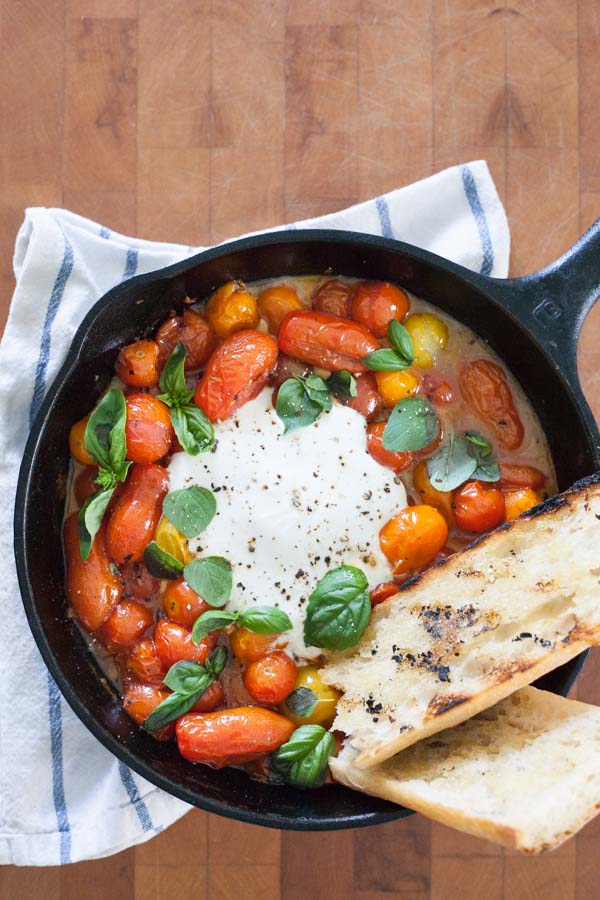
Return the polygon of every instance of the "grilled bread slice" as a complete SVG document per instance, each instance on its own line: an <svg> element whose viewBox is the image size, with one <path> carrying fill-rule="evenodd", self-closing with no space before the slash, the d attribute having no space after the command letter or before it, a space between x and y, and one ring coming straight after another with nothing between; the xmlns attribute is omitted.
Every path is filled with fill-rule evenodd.
<svg viewBox="0 0 600 900"><path fill-rule="evenodd" d="M600 473L505 525L407 583L398 594L375 608L369 625L360 643L350 650L332 654L321 673L326 681L343 691L333 728L345 732L358 753L354 764L360 768L375 765L423 738L464 721L600 641Z"/></svg>
<svg viewBox="0 0 600 900"><path fill-rule="evenodd" d="M472 719L414 745L396 756L370 769L359 769L352 763L357 751L347 744L338 758L329 760L334 777L351 788L401 804L451 827L529 853L537 853L557 846L587 823L600 809L600 709L527 686Z"/></svg>

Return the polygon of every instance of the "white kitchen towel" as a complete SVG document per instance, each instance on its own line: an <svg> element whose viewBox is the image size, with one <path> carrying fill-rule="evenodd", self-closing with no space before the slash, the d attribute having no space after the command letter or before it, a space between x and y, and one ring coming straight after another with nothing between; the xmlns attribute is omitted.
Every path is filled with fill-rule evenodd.
<svg viewBox="0 0 600 900"><path fill-rule="evenodd" d="M0 862L24 865L51 865L105 856L151 838L185 813L190 807L160 790L121 764L88 732L63 699L39 656L22 608L13 558L12 535L13 506L18 472L27 435L47 389L58 372L80 322L97 299L119 282L195 254L200 248L154 243L124 236L62 209L28 209L17 238L14 262L17 284L0 350L0 516L1 603L0 664ZM505 214L485 162L479 161L448 169L425 180L339 212L288 226L344 229L394 237L431 250L481 273L504 278L508 271L509 233Z"/></svg>

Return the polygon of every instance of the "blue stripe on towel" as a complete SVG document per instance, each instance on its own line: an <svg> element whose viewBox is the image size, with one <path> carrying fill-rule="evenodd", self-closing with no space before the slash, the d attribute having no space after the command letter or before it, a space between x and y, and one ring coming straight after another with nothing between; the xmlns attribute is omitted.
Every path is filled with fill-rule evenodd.
<svg viewBox="0 0 600 900"><path fill-rule="evenodd" d="M99 236L105 239L108 239L111 235L111 231L107 228L105 226L101 226L100 230L99 231Z"/></svg>
<svg viewBox="0 0 600 900"><path fill-rule="evenodd" d="M480 273L484 275L489 275L492 270L494 262L494 253L487 219L478 193L475 179L473 174L468 166L464 165L460 167L464 188L470 207L478 228L482 249L482 263L480 269Z"/></svg>
<svg viewBox="0 0 600 900"><path fill-rule="evenodd" d="M130 247L127 251L125 267L121 281L122 282L134 276L137 270L139 253L136 248Z"/></svg>
<svg viewBox="0 0 600 900"><path fill-rule="evenodd" d="M144 832L151 831L154 826L150 814L146 805L140 796L139 792L131 771L122 761L119 761L118 767L121 780L131 802L135 809Z"/></svg>
<svg viewBox="0 0 600 900"><path fill-rule="evenodd" d="M379 196L375 201L380 223L382 235L387 238L394 238L389 208L387 201L384 196Z"/></svg>

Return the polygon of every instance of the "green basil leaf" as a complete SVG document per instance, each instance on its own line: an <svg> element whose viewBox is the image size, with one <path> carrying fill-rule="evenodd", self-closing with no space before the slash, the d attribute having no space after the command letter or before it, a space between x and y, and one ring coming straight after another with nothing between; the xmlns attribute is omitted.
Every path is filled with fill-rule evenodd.
<svg viewBox="0 0 600 900"><path fill-rule="evenodd" d="M291 692L285 700L285 705L290 713L299 717L309 717L313 712L319 702L316 694L310 688L300 687Z"/></svg>
<svg viewBox="0 0 600 900"><path fill-rule="evenodd" d="M411 364L398 355L395 350L388 348L378 350L374 351L362 358L362 362L370 369L374 371L399 371L407 369Z"/></svg>
<svg viewBox="0 0 600 900"><path fill-rule="evenodd" d="M476 450L477 456L482 459L490 456L493 451L492 445L487 441L485 437L478 432L474 431L464 431L464 437Z"/></svg>
<svg viewBox="0 0 600 900"><path fill-rule="evenodd" d="M178 579L184 570L183 564L177 559L169 553L161 548L155 541L151 541L146 547L144 551L144 563L150 574L157 578L166 579Z"/></svg>
<svg viewBox="0 0 600 900"><path fill-rule="evenodd" d="M335 740L332 734L319 725L303 725L296 729L292 734L288 742L284 744L272 755L271 765L275 779L282 779L289 784L298 788L315 788L323 784L326 776L329 757L335 754Z"/></svg>
<svg viewBox="0 0 600 900"><path fill-rule="evenodd" d="M216 677L222 672L227 662L228 652L225 646L218 646L210 655L206 663L207 671L215 677Z"/></svg>
<svg viewBox="0 0 600 900"><path fill-rule="evenodd" d="M192 486L183 489L171 492L165 497L163 504L163 512L176 528L188 538L195 538L206 528L213 518L216 511L216 500L214 494L204 487Z"/></svg>
<svg viewBox="0 0 600 900"><path fill-rule="evenodd" d="M298 428L310 425L319 417L325 407L321 403L322 398L319 391L311 388L312 398L309 394L302 379L294 377L286 380L279 389L276 404L276 410L277 414L284 424L284 435ZM329 396L325 390L330 403ZM319 399L314 399L315 395Z"/></svg>
<svg viewBox="0 0 600 900"><path fill-rule="evenodd" d="M431 406L420 398L411 397L401 400L394 407L385 427L382 438L383 447L387 450L403 452L420 450L429 445L437 435L439 430L439 424L437 416Z"/></svg>
<svg viewBox="0 0 600 900"><path fill-rule="evenodd" d="M171 409L171 420L178 439L185 451L190 455L194 456L207 451L213 447L215 438L213 425L203 412L196 405L185 405L181 407L175 407Z"/></svg>
<svg viewBox="0 0 600 900"><path fill-rule="evenodd" d="M164 393L158 397L168 405L178 405L183 395L187 395L188 399L184 402L189 402L190 393L186 387L184 368L187 352L182 342L178 342L173 350L162 371L159 382L160 390Z"/></svg>
<svg viewBox="0 0 600 900"><path fill-rule="evenodd" d="M311 374L303 378L297 377L303 383L305 391L309 398L314 402L319 404L323 410L331 410L332 404L326 383L322 378L314 374Z"/></svg>
<svg viewBox="0 0 600 900"><path fill-rule="evenodd" d="M477 462L470 452L468 443L464 438L451 433L448 439L431 458L427 459L427 470L429 478L433 487L442 492L452 491L472 477L477 467Z"/></svg>
<svg viewBox="0 0 600 900"><path fill-rule="evenodd" d="M488 482L497 482L500 478L500 471L498 461L494 458L487 458L479 461L472 477L478 480Z"/></svg>
<svg viewBox="0 0 600 900"><path fill-rule="evenodd" d="M206 682L207 671L204 666L189 660L180 660L171 666L167 674L163 680L165 685L172 690L184 695L189 695L198 691Z"/></svg>
<svg viewBox="0 0 600 900"><path fill-rule="evenodd" d="M194 644L197 644L210 633L225 627L234 622L239 618L239 613L230 613L219 610L208 610L200 615L195 621L192 630L192 640Z"/></svg>
<svg viewBox="0 0 600 900"><path fill-rule="evenodd" d="M254 606L246 609L241 612L239 618L239 623L248 630L255 633L266 634L274 634L288 631L294 628L288 614L279 608L266 606Z"/></svg>
<svg viewBox="0 0 600 900"><path fill-rule="evenodd" d="M326 383L328 391L341 400L348 400L357 397L357 390L356 381L353 375L349 372L345 370L333 371Z"/></svg>
<svg viewBox="0 0 600 900"><path fill-rule="evenodd" d="M480 433L472 431L464 432L464 439L468 443L469 451L476 461L476 467L472 478L482 481L493 482L500 480L500 471L497 459L493 453L493 447Z"/></svg>
<svg viewBox="0 0 600 900"><path fill-rule="evenodd" d="M409 367L414 361L414 347L412 339L406 327L393 318L389 323L387 330L387 336L390 343L400 358L406 362Z"/></svg>
<svg viewBox="0 0 600 900"><path fill-rule="evenodd" d="M307 645L321 647L332 650L343 650L355 645L362 636L370 620L371 606L367 579L364 573L356 567L344 565L328 572L318 583L309 600L304 627L304 638Z"/></svg>
<svg viewBox="0 0 600 900"><path fill-rule="evenodd" d="M89 558L94 538L100 528L103 517L114 490L114 483L113 487L98 491L86 499L78 514L79 545L81 558L85 561Z"/></svg>
<svg viewBox="0 0 600 900"><path fill-rule="evenodd" d="M94 479L93 478L95 484L99 485L101 490L112 490L116 485L117 479L115 473L111 470L100 467L98 472Z"/></svg>
<svg viewBox="0 0 600 900"><path fill-rule="evenodd" d="M156 707L143 723L143 727L147 730L152 731L156 731L161 729L189 711L210 685L213 679L207 675L207 682L206 686L191 694L187 695L183 695L175 692L170 695Z"/></svg>
<svg viewBox="0 0 600 900"><path fill-rule="evenodd" d="M231 595L232 585L232 574L231 565L228 560L217 556L211 556L195 560L186 565L183 571L185 580L196 593L210 605L214 607L223 607Z"/></svg>
<svg viewBox="0 0 600 900"><path fill-rule="evenodd" d="M100 400L91 414L84 433L84 443L87 451L100 467L113 471L120 480L124 480L128 470L124 466L126 454L125 426L126 420L126 405L123 391L116 389L110 389Z"/></svg>

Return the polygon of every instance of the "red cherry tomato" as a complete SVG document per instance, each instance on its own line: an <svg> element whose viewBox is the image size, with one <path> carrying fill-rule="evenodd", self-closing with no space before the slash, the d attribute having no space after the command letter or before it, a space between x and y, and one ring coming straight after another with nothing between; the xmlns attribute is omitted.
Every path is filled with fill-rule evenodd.
<svg viewBox="0 0 600 900"><path fill-rule="evenodd" d="M98 467L94 466L87 466L77 476L74 483L74 488L75 498L80 508L87 498L93 494L98 490L98 485L93 482L98 473Z"/></svg>
<svg viewBox="0 0 600 900"><path fill-rule="evenodd" d="M356 376L356 381L357 397L349 399L346 405L362 414L368 422L377 416L382 407L382 400L378 390L377 382L375 376L371 373L364 373Z"/></svg>
<svg viewBox="0 0 600 900"><path fill-rule="evenodd" d="M161 515L163 500L168 491L169 481L167 470L158 465L144 465L134 464L131 468L126 481L124 490L109 517L106 534L106 545L109 556L119 565L129 562L136 562L141 559L145 548L152 538Z"/></svg>
<svg viewBox="0 0 600 900"><path fill-rule="evenodd" d="M456 524L460 528L466 531L472 531L481 533L489 531L497 526L504 520L505 512L505 503L503 495L497 486L476 480L468 482L454 492L453 497L453 506Z"/></svg>
<svg viewBox="0 0 600 900"><path fill-rule="evenodd" d="M390 451L384 448L382 440L386 422L372 423L367 428L367 448L369 452L378 463L391 469L397 473L409 467L415 455L413 452Z"/></svg>
<svg viewBox="0 0 600 900"><path fill-rule="evenodd" d="M244 683L249 694L259 703L270 705L275 705L283 701L293 690L296 681L297 667L294 661L284 651L275 651L252 662L247 666L244 676Z"/></svg>
<svg viewBox="0 0 600 900"><path fill-rule="evenodd" d="M283 716L271 710L251 706L232 708L210 713L188 713L179 719L176 726L176 732L179 751L184 758L192 762L208 764L217 768L230 764L243 764L275 750L289 739L294 729L293 723Z"/></svg>
<svg viewBox="0 0 600 900"><path fill-rule="evenodd" d="M197 644L193 644L191 630L163 618L157 623L154 635L154 641L157 654L165 671L180 660L190 660L201 664L205 662L215 643L215 635L209 635Z"/></svg>
<svg viewBox="0 0 600 900"><path fill-rule="evenodd" d="M170 690L153 685L133 683L126 688L123 700L124 709L137 724L143 725L148 716L153 712L156 707L170 696ZM168 740L174 736L174 725L169 725L164 728L151 733L157 740Z"/></svg>
<svg viewBox="0 0 600 900"><path fill-rule="evenodd" d="M163 597L163 607L170 620L178 624L187 627L191 627L199 616L211 607L191 588L183 578L168 582Z"/></svg>
<svg viewBox="0 0 600 900"><path fill-rule="evenodd" d="M144 682L157 683L162 683L165 674L160 660L157 654L154 642L151 638L143 638L132 647L125 661L125 666L126 672Z"/></svg>
<svg viewBox="0 0 600 900"><path fill-rule="evenodd" d="M120 574L125 597L132 597L139 600L153 601L159 593L161 584L160 579L156 578L150 574L143 564L139 562L130 562L120 566Z"/></svg>
<svg viewBox="0 0 600 900"><path fill-rule="evenodd" d="M500 468L501 482L507 485L521 487L529 487L535 490L539 490L544 487L546 480L546 475L540 470L532 466L526 465L504 463L500 463Z"/></svg>
<svg viewBox="0 0 600 900"><path fill-rule="evenodd" d="M330 279L322 284L315 292L312 299L311 305L314 310L331 314L340 317L348 318L350 313L351 299L356 285L344 282L334 279Z"/></svg>
<svg viewBox="0 0 600 900"><path fill-rule="evenodd" d="M276 341L270 336L255 330L243 330L234 333L222 343L210 359L196 389L194 401L212 421L222 420L227 418L246 402L256 397L265 384L277 361L278 350Z"/></svg>
<svg viewBox="0 0 600 900"><path fill-rule="evenodd" d="M436 405L447 405L453 403L455 399L455 391L449 382L436 375L424 374L421 381L421 387L422 391L428 400Z"/></svg>
<svg viewBox="0 0 600 900"><path fill-rule="evenodd" d="M370 591L371 606L374 607L394 595L398 593L398 585L394 582L385 582L378 585Z"/></svg>
<svg viewBox="0 0 600 900"><path fill-rule="evenodd" d="M218 679L213 682L191 708L193 712L211 712L223 703L224 695L224 690L222 682Z"/></svg>
<svg viewBox="0 0 600 900"><path fill-rule="evenodd" d="M153 620L152 612L147 607L136 601L130 600L122 600L114 609L98 633L98 639L110 650L118 650L130 646L135 643L152 624Z"/></svg>
<svg viewBox="0 0 600 900"><path fill-rule="evenodd" d="M182 317L174 317L163 323L156 333L156 340L160 349L160 360L162 366L166 362L178 342L182 342L187 352L185 363L185 371L195 370L203 367L216 347L217 337L209 322L199 313L191 309L185 309Z"/></svg>
<svg viewBox="0 0 600 900"><path fill-rule="evenodd" d="M409 309L409 300L405 292L399 288L387 282L363 282L357 286L352 300L351 317L370 331L377 337L385 337L389 323L392 319L402 321Z"/></svg>
<svg viewBox="0 0 600 900"><path fill-rule="evenodd" d="M126 397L126 432L127 459L137 463L152 463L162 458L171 448L174 435L170 414L167 406L155 397L145 393L135 393Z"/></svg>
<svg viewBox="0 0 600 900"><path fill-rule="evenodd" d="M111 571L110 561L105 548L105 528L103 524L95 537L87 561L82 561L79 544L78 516L75 512L66 521L64 527L64 539L66 562L66 592L68 600L78 620L87 631L93 632L101 627L121 598L122 590L118 576Z"/></svg>
<svg viewBox="0 0 600 900"><path fill-rule="evenodd" d="M290 312L284 319L281 326L278 339L281 350L288 355L331 371L344 369L352 373L368 372L367 368L361 361L364 356L380 348L379 343L372 333L362 326L347 319L324 313L309 311Z"/></svg>
<svg viewBox="0 0 600 900"><path fill-rule="evenodd" d="M143 340L125 346L120 352L115 363L115 371L117 375L126 385L136 387L152 387L158 383L159 375L159 347L156 341Z"/></svg>

